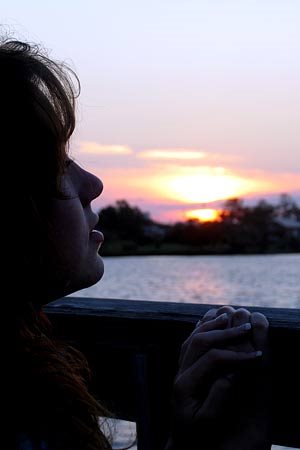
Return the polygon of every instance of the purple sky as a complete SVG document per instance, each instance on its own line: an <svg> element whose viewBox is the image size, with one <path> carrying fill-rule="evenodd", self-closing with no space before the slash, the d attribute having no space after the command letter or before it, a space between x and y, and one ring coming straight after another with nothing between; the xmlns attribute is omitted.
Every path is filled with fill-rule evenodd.
<svg viewBox="0 0 300 450"><path fill-rule="evenodd" d="M285 191L300 196L300 146L299 141L300 107L300 6L299 0L245 1L236 0L142 1L53 1L49 4L31 0L15 0L1 7L1 23L18 38L38 42L51 51L51 56L65 61L73 67L81 80L82 90L78 105L78 126L72 142L74 156L84 166L94 171L103 179L105 186L103 197L94 205L98 208L118 198L125 198L147 209L158 218L172 219L172 211L184 210L193 205L208 205L234 193L250 198L271 197Z"/></svg>

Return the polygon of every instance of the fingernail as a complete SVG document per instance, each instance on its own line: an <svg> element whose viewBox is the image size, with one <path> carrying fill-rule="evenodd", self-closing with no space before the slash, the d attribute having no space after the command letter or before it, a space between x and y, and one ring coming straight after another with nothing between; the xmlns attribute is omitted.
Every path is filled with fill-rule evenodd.
<svg viewBox="0 0 300 450"><path fill-rule="evenodd" d="M251 329L252 327L251 323L247 322L249 323L246 323L240 326L241 329L246 330L246 331Z"/></svg>
<svg viewBox="0 0 300 450"><path fill-rule="evenodd" d="M221 314L218 318L220 320L225 320L226 319L227 321L228 317L228 314L226 313Z"/></svg>

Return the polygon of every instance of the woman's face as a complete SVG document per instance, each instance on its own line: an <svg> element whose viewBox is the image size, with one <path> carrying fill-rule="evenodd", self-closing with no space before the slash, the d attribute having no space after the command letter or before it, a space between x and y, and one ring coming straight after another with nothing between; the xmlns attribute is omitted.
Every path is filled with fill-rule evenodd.
<svg viewBox="0 0 300 450"><path fill-rule="evenodd" d="M104 238L101 232L94 230L98 220L98 215L91 210L91 202L100 195L103 189L103 184L96 176L86 171L74 162L70 161L62 180L63 193L67 195L67 199L53 199L50 210L50 224L52 240L51 255L53 249L52 263L49 268L48 279L48 300L57 298L92 285L101 279L104 271L103 262L98 252Z"/></svg>

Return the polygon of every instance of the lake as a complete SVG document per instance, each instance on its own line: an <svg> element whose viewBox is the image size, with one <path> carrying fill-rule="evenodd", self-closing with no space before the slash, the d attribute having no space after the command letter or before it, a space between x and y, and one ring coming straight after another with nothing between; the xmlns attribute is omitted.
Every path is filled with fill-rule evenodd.
<svg viewBox="0 0 300 450"><path fill-rule="evenodd" d="M91 287L71 295L94 297L162 301L170 301L190 303L224 304L295 308L300 308L300 254L275 254L277 255L200 256L166 256L110 257L104 258L105 273L101 281Z"/></svg>

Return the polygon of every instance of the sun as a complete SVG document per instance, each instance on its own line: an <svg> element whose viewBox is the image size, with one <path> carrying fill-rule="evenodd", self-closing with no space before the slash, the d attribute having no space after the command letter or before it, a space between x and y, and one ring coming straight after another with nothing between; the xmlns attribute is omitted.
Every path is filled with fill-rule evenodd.
<svg viewBox="0 0 300 450"><path fill-rule="evenodd" d="M223 200L227 198L236 197L243 195L250 191L254 184L253 180L244 179L227 171L223 168L217 168L203 167L190 171L190 174L170 177L165 183L164 187L164 191L168 193L170 197L175 199L184 203L207 203L219 200Z"/></svg>
<svg viewBox="0 0 300 450"><path fill-rule="evenodd" d="M187 219L196 219L200 221L201 222L209 222L216 221L219 219L220 215L220 211L215 209L210 209L206 208L204 209L200 209L192 210L188 211L185 215Z"/></svg>

